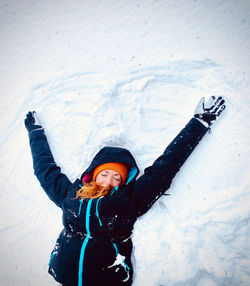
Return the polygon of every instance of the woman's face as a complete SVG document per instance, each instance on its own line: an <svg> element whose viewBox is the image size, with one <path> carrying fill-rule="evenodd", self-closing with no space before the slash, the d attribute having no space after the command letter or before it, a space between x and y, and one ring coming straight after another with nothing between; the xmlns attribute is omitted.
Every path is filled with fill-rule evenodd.
<svg viewBox="0 0 250 286"><path fill-rule="evenodd" d="M96 177L96 183L101 186L104 187L112 186L113 188L117 186L119 186L122 181L121 176L120 174L113 170L103 170L103 171L99 173Z"/></svg>

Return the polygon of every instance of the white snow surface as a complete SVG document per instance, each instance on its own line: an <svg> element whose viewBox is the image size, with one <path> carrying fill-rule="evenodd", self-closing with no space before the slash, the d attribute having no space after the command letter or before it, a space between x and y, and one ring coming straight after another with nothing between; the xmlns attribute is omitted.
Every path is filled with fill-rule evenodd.
<svg viewBox="0 0 250 286"><path fill-rule="evenodd" d="M213 126L211 134L207 134L177 175L168 191L170 195L161 197L147 213L136 222L133 233L133 261L135 272L133 286L227 286L250 285L250 169L249 165L250 153L250 97L250 0L201 0L140 0L110 1L90 0L86 1L74 0L35 1L27 0L1 0L0 5L0 72L1 92L0 109L1 113L0 128L1 132L0 151L0 286L7 286L52 286L57 284L47 272L50 253L62 228L61 211L46 196L34 175L27 133L23 121L28 110L36 110L46 132L56 162L72 181L81 175L99 149L106 145L127 147L137 160L141 172L157 158L193 115L193 111L201 96L222 95L227 99L227 108L221 119Z"/></svg>

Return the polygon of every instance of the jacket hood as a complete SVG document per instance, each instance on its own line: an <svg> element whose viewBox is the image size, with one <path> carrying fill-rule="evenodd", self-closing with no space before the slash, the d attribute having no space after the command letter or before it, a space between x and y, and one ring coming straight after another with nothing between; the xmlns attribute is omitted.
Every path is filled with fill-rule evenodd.
<svg viewBox="0 0 250 286"><path fill-rule="evenodd" d="M133 180L139 173L139 169L134 158L130 152L127 149L119 147L112 147L106 146L101 149L94 157L88 168L86 170L82 175L81 177L81 181L85 183L91 181L92 179L93 172L94 168L101 164L113 162L118 162L122 163L127 164L129 165L128 172L128 178L125 184L127 184Z"/></svg>

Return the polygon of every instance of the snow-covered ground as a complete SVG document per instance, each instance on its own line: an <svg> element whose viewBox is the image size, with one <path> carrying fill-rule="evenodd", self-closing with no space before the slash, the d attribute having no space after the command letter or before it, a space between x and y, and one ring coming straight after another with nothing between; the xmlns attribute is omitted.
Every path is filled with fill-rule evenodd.
<svg viewBox="0 0 250 286"><path fill-rule="evenodd" d="M121 146L128 148L134 155L142 172L160 154L192 116L195 108L201 96L222 95L227 98L227 111L210 133L206 136L177 175L168 192L172 196L163 196L148 213L137 221L133 232L135 277L133 286L227 286L250 285L250 169L249 165L250 153L250 98L250 0L199 1L179 0L128 0L124 1L98 0L66 0L42 1L22 0L16 1L0 0L0 83L1 87L0 118L1 137L0 146L0 286L50 286L57 285L47 272L49 256L61 227L61 211L46 197L34 175L27 134L23 121L28 110L36 110L45 128L56 161L72 181L87 167L94 154L104 145Z"/></svg>

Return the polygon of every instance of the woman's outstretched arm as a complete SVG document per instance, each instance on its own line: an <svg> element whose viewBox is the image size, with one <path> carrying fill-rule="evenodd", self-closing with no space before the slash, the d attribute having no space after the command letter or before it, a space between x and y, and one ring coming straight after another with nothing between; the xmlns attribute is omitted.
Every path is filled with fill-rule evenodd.
<svg viewBox="0 0 250 286"><path fill-rule="evenodd" d="M39 121L36 112L32 111L34 112L30 112L26 115L25 124L27 130L28 130L30 146L33 160L33 164L34 172L38 179L42 187L45 191L51 200L55 203L60 207L68 189L72 184L69 180L65 174L61 173L61 169L57 166L55 162L48 143L44 130Z"/></svg>
<svg viewBox="0 0 250 286"><path fill-rule="evenodd" d="M206 104L203 98L196 107L194 116L185 127L174 139L168 146L160 157L154 161L154 163L149 167L145 169L145 173L139 178L135 184L135 199L138 209L139 216L140 215L144 214L152 205L170 186L172 181L176 174L214 122L215 122L225 108L225 100L221 97L211 97Z"/></svg>

